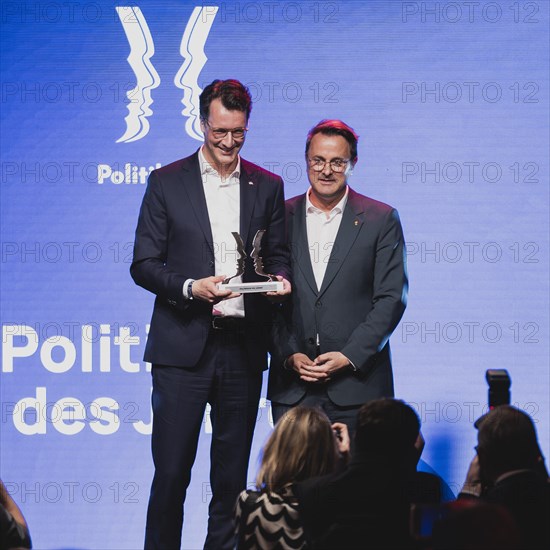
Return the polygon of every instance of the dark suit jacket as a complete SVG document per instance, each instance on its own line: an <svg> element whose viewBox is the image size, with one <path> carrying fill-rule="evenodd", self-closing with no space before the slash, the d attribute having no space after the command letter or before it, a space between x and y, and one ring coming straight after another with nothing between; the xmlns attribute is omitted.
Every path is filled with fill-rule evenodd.
<svg viewBox="0 0 550 550"><path fill-rule="evenodd" d="M499 481L482 495L483 500L492 503L503 505L509 510L516 521L526 548L531 550L547 548L550 546L550 482L533 470L524 470L513 473Z"/></svg>
<svg viewBox="0 0 550 550"><path fill-rule="evenodd" d="M145 360L156 364L191 367L196 365L203 351L211 325L212 305L198 300L186 300L183 295L183 284L189 278L198 279L215 275L214 247L221 244L213 241L197 153L153 171L150 176L140 212L136 232L133 261L130 270L135 283L156 294L154 310L145 351ZM281 178L241 158L240 191L240 232L247 254L251 253L254 234L261 229L267 229L261 245L266 273L281 274L289 280L289 261L285 233L283 184ZM245 318L247 325L247 347L251 364L259 369L265 369L267 365L266 357L272 313L271 305L262 295L248 293L245 298ZM245 281L259 280L248 260L244 276Z"/></svg>
<svg viewBox="0 0 550 550"><path fill-rule="evenodd" d="M299 352L306 354L312 359L316 357L316 334L319 335L321 353L340 350L358 368L358 372L339 373L328 383L327 390L331 400L340 406L359 405L371 399L393 395L393 382L388 339L401 318L405 308L408 285L403 234L398 214L392 207L359 194L349 188L349 195L320 291L316 286L308 248L305 206L305 194L289 200L286 205L293 277L293 290L290 302L286 304L274 335L274 339L268 396L272 401L289 405L295 404L305 393L306 383L300 381L295 372L283 368L283 362L289 355Z"/></svg>

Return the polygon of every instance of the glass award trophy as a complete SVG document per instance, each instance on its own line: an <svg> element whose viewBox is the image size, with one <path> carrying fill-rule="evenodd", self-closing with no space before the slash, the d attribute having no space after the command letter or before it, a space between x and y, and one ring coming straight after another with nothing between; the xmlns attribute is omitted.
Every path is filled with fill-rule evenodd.
<svg viewBox="0 0 550 550"><path fill-rule="evenodd" d="M237 244L237 253L238 257L237 264L237 272L232 276L226 278L223 282L218 284L219 290L230 290L233 292L242 294L247 293L253 293L274 292L283 290L283 282L277 280L275 276L265 273L262 258L260 254L261 250L261 242L266 230L258 230L255 235L253 241L253 250L251 254L254 263L255 273L267 280L254 282L230 282L234 279L243 275L245 268L245 264L247 257L243 241L238 232L231 232Z"/></svg>

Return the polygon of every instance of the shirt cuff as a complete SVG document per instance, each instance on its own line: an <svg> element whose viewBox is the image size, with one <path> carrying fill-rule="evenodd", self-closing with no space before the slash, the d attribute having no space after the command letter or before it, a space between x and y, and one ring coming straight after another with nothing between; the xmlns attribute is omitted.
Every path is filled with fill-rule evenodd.
<svg viewBox="0 0 550 550"><path fill-rule="evenodd" d="M479 498L482 492L482 486L481 482L466 482L463 486L460 492L461 495L466 495Z"/></svg>
<svg viewBox="0 0 550 550"><path fill-rule="evenodd" d="M194 298L191 295L190 297L188 292L189 286L189 284L194 282L195 280L191 278L189 278L184 282L182 290L182 293L185 299L190 300Z"/></svg>
<svg viewBox="0 0 550 550"><path fill-rule="evenodd" d="M345 356L349 363L349 369L353 372L358 372L358 368L356 366L348 357Z"/></svg>

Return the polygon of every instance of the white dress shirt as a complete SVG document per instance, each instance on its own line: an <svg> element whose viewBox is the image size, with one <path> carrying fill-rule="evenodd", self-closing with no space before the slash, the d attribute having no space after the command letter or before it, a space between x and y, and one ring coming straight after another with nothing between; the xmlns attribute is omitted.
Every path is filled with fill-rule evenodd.
<svg viewBox="0 0 550 550"><path fill-rule="evenodd" d="M309 253L318 292L321 288L336 237L341 223L343 214L348 198L349 187L346 186L345 194L342 198L329 212L325 212L314 206L310 200L311 186L306 195L306 223ZM357 370L356 366L350 361L350 367L353 371ZM319 347L319 334L316 335L317 344Z"/></svg>
<svg viewBox="0 0 550 550"><path fill-rule="evenodd" d="M344 195L340 201L328 212L323 211L313 205L310 200L311 186L306 195L306 223L309 253L314 275L318 290L320 290L336 237L341 223L343 212L347 202L348 196L348 188L346 185L346 190Z"/></svg>
<svg viewBox="0 0 550 550"><path fill-rule="evenodd" d="M240 232L240 170L241 162L239 156L236 168L227 178L223 179L217 171L205 158L202 146L198 154L201 175L208 211L213 241L215 264L215 275L224 275L231 277L237 271L237 244L231 232ZM240 297L221 301L213 306L213 314L234 317L244 317L244 298ZM184 296L187 297L187 289L189 280L184 283ZM242 277L236 277L232 282L242 282Z"/></svg>

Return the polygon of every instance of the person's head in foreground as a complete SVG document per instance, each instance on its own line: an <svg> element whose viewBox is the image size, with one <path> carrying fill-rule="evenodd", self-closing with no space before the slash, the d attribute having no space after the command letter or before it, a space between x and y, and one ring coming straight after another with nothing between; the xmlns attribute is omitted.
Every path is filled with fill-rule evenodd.
<svg viewBox="0 0 550 550"><path fill-rule="evenodd" d="M412 463L416 464L417 456L417 451L415 447L420 430L420 423L417 413L403 401L391 398L383 398L368 402L359 409L355 437L355 448L357 453L366 453L379 455L393 461L397 461L405 464Z"/></svg>
<svg viewBox="0 0 550 550"><path fill-rule="evenodd" d="M334 471L339 459L339 447L335 433L327 416L320 409L298 406L286 412L275 426L273 431L264 447L260 468L256 481L257 488L273 492L278 492L286 486L314 477L324 475Z"/></svg>
<svg viewBox="0 0 550 550"><path fill-rule="evenodd" d="M480 418L475 424L478 429L478 437L477 454L479 459L481 475L485 483L492 483L504 473L519 470L540 470L542 457L534 424L531 418L524 412L514 407L502 404Z"/></svg>

